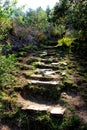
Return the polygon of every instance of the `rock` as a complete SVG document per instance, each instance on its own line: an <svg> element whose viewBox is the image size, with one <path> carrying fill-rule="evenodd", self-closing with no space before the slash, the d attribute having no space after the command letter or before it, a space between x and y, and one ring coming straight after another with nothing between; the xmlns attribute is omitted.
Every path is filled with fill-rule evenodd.
<svg viewBox="0 0 87 130"><path fill-rule="evenodd" d="M67 63L65 62L60 62L61 65L67 66Z"/></svg>
<svg viewBox="0 0 87 130"><path fill-rule="evenodd" d="M62 95L67 95L66 92L63 92Z"/></svg>
<svg viewBox="0 0 87 130"><path fill-rule="evenodd" d="M22 108L22 110L27 110L40 111L47 111L52 114L55 115L63 115L66 109L60 106L53 106L55 107L51 106L47 105L48 106L44 105L38 105L32 104L34 105L30 105L25 108Z"/></svg>
<svg viewBox="0 0 87 130"><path fill-rule="evenodd" d="M48 75L55 74L55 73L56 72L51 69L38 69L39 71L44 73L44 75Z"/></svg>
<svg viewBox="0 0 87 130"><path fill-rule="evenodd" d="M41 53L40 56L43 57L47 55L47 52L45 51Z"/></svg>
<svg viewBox="0 0 87 130"><path fill-rule="evenodd" d="M65 70L63 73L62 71L62 76L65 76L66 74Z"/></svg>
<svg viewBox="0 0 87 130"><path fill-rule="evenodd" d="M53 65L59 65L59 63L50 63Z"/></svg>
<svg viewBox="0 0 87 130"><path fill-rule="evenodd" d="M56 73L53 71L47 71L46 70L45 75L50 75Z"/></svg>
<svg viewBox="0 0 87 130"><path fill-rule="evenodd" d="M59 81L43 81L35 80L31 80L27 83L33 84L46 85L58 85L59 83Z"/></svg>
<svg viewBox="0 0 87 130"><path fill-rule="evenodd" d="M50 112L51 114L62 115L63 115L66 109L60 106L56 107L54 107Z"/></svg>
<svg viewBox="0 0 87 130"><path fill-rule="evenodd" d="M46 106L40 105L42 106L38 105L34 106L36 105L30 105L25 108L22 108L22 110L26 110L27 108L27 110L40 111L48 111L49 107L50 106Z"/></svg>

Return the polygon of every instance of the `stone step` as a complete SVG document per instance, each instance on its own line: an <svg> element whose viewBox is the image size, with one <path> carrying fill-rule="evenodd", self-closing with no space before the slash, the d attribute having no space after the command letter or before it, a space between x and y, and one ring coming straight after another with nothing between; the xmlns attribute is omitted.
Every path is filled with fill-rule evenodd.
<svg viewBox="0 0 87 130"><path fill-rule="evenodd" d="M32 56L28 58L26 62L28 65L33 63L34 62L39 62L40 61L40 57L34 56Z"/></svg>
<svg viewBox="0 0 87 130"><path fill-rule="evenodd" d="M21 70L31 70L32 67L29 65L23 63L19 63L18 66Z"/></svg>
<svg viewBox="0 0 87 130"><path fill-rule="evenodd" d="M27 111L25 110L34 111L38 112L36 111L41 112L46 111L53 115L59 115L63 116L66 110L67 109L59 104L53 104L52 102L42 101L44 100L40 101L42 100L37 101L36 99L31 100L27 100L25 99L20 95L18 95L18 106L22 108L20 109Z"/></svg>
<svg viewBox="0 0 87 130"><path fill-rule="evenodd" d="M37 63L36 67L39 68L45 69L43 68L49 69L53 69L54 70L59 68L59 66L57 64L56 66L51 64L46 64L43 62L37 62Z"/></svg>
<svg viewBox="0 0 87 130"><path fill-rule="evenodd" d="M51 56L50 58L44 58L39 61L41 62L48 63L52 63L53 62L58 63L59 61L60 60L56 57Z"/></svg>
<svg viewBox="0 0 87 130"><path fill-rule="evenodd" d="M27 77L31 79L44 81L51 81L58 80L58 78L59 80L58 75L53 75L47 76L43 76L40 74L36 75L38 74L33 74L29 76L27 74L26 78Z"/></svg>
<svg viewBox="0 0 87 130"><path fill-rule="evenodd" d="M57 52L55 49L49 49L48 51L47 49L47 54L55 54L56 56Z"/></svg>
<svg viewBox="0 0 87 130"><path fill-rule="evenodd" d="M20 92L23 98L24 96L24 99L29 99L33 98L38 99L36 100L43 99L49 101L58 101L58 100L60 97L61 92L63 87L62 88L61 84L57 85L50 85L46 84L46 85L41 84L43 85L39 84L33 84L27 83L20 91Z"/></svg>
<svg viewBox="0 0 87 130"><path fill-rule="evenodd" d="M27 71L29 70L26 71L26 70L21 73L23 74L25 78L30 79L38 80L45 81L56 81L60 79L60 75L62 74L57 72L59 71L54 71L51 69L38 69L34 70L30 71L31 70Z"/></svg>
<svg viewBox="0 0 87 130"><path fill-rule="evenodd" d="M42 74L42 76L46 76L55 75L56 73L57 72L52 69L46 68L43 69L37 68L35 72L35 74Z"/></svg>
<svg viewBox="0 0 87 130"><path fill-rule="evenodd" d="M55 51L56 47L55 46L51 46L50 45L46 46L43 46L43 48L47 50L48 49L54 49Z"/></svg>
<svg viewBox="0 0 87 130"><path fill-rule="evenodd" d="M39 85L50 86L55 86L59 84L61 82L57 81L45 81L33 80L28 80L28 83L31 84Z"/></svg>
<svg viewBox="0 0 87 130"><path fill-rule="evenodd" d="M47 52L47 56L56 56L56 52Z"/></svg>
<svg viewBox="0 0 87 130"><path fill-rule="evenodd" d="M37 68L41 68L44 69L44 68L56 70L61 69L67 69L65 68L69 65L65 62L53 62L49 63L49 61L43 60L40 62L38 62L37 67ZM46 64L46 62L47 62L47 63Z"/></svg>
<svg viewBox="0 0 87 130"><path fill-rule="evenodd" d="M44 77L46 76L50 77L48 76L53 77L55 76L56 78L58 74L56 73L59 71L55 71L51 69L45 68L44 69L40 68L42 69L38 68L34 70L29 71L31 70L25 70L23 71L23 75L30 77L30 75L34 74L38 76L39 76L39 75Z"/></svg>
<svg viewBox="0 0 87 130"><path fill-rule="evenodd" d="M40 56L42 58L52 56L56 56L56 52L47 52L45 53L41 53Z"/></svg>

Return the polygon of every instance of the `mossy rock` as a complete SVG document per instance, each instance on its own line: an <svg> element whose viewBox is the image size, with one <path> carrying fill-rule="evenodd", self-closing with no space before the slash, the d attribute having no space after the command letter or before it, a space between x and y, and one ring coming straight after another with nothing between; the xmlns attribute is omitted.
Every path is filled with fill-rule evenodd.
<svg viewBox="0 0 87 130"><path fill-rule="evenodd" d="M21 89L21 93L23 97L24 96L27 98L33 97L39 99L39 98L48 100L53 101L58 100L60 96L61 92L61 88L59 87L51 88L51 89L47 87L43 86L33 85L26 85L23 89L22 91Z"/></svg>
<svg viewBox="0 0 87 130"><path fill-rule="evenodd" d="M41 53L40 56L42 58L46 56L47 56L47 52L45 51Z"/></svg>
<svg viewBox="0 0 87 130"><path fill-rule="evenodd" d="M39 58L35 57L37 58L33 57L30 57L27 62L27 64L31 65L32 64L35 62L37 62L41 59Z"/></svg>
<svg viewBox="0 0 87 130"><path fill-rule="evenodd" d="M29 45L24 47L25 51L30 52L37 51L38 50L38 46L36 45Z"/></svg>
<svg viewBox="0 0 87 130"><path fill-rule="evenodd" d="M0 102L0 111L4 109L5 109L5 104L4 104Z"/></svg>
<svg viewBox="0 0 87 130"><path fill-rule="evenodd" d="M24 70L28 70L32 69L32 67L26 64L20 64L20 62L17 66L20 68L18 69Z"/></svg>
<svg viewBox="0 0 87 130"><path fill-rule="evenodd" d="M77 84L74 83L69 80L64 80L63 82L65 87L63 87L67 90L70 90L77 91L78 87Z"/></svg>
<svg viewBox="0 0 87 130"><path fill-rule="evenodd" d="M17 57L25 57L26 56L26 52L22 51L20 51L17 53Z"/></svg>

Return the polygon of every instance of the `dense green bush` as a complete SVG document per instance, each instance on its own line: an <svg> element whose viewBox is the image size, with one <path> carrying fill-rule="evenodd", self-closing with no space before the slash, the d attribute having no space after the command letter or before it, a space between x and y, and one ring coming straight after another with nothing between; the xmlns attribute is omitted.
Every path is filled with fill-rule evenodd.
<svg viewBox="0 0 87 130"><path fill-rule="evenodd" d="M0 87L3 86L9 86L13 84L14 80L14 76L13 76L16 72L16 59L14 55L9 55L8 57L4 56L0 56Z"/></svg>
<svg viewBox="0 0 87 130"><path fill-rule="evenodd" d="M14 55L8 55L8 57L1 55L0 56L0 116L2 117L7 114L9 115L15 112L14 108L15 109L16 108L15 104L16 106L16 102L14 96L14 88L16 80L15 75L17 72L17 70L16 65L17 61Z"/></svg>

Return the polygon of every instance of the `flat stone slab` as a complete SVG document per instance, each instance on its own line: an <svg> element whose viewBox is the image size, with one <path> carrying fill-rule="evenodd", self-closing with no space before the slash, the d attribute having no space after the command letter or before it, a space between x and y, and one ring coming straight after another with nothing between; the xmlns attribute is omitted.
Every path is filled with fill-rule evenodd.
<svg viewBox="0 0 87 130"><path fill-rule="evenodd" d="M28 77L34 80L49 81L54 81L60 78L59 77L58 75L44 75L44 76L41 74L32 74Z"/></svg>
<svg viewBox="0 0 87 130"><path fill-rule="evenodd" d="M40 56L43 57L47 55L47 51L45 51L41 53Z"/></svg>
<svg viewBox="0 0 87 130"><path fill-rule="evenodd" d="M56 74L54 73L56 72L51 69L38 69L38 71L43 72L44 75L49 75Z"/></svg>
<svg viewBox="0 0 87 130"><path fill-rule="evenodd" d="M44 46L45 49L53 49L54 48L55 49L57 47L53 46Z"/></svg>
<svg viewBox="0 0 87 130"><path fill-rule="evenodd" d="M29 80L28 83L33 84L46 85L58 85L59 83L59 81L45 81L33 80Z"/></svg>
<svg viewBox="0 0 87 130"><path fill-rule="evenodd" d="M59 65L59 63L50 63L53 65Z"/></svg>
<svg viewBox="0 0 87 130"><path fill-rule="evenodd" d="M38 101L25 100L21 95L18 95L18 105L21 106L22 111L23 110L29 110L42 112L40 111L46 111L50 113L50 114L57 115L63 115L65 113L66 109L65 107L61 106L58 104L55 105L50 102L48 104L45 100L44 103L42 103L43 101L36 102Z"/></svg>
<svg viewBox="0 0 87 130"><path fill-rule="evenodd" d="M53 108L50 112L51 114L62 115L63 115L66 109L61 106L57 106L59 107L53 107Z"/></svg>
<svg viewBox="0 0 87 130"><path fill-rule="evenodd" d="M24 108L22 108L22 110L26 110L27 108L27 110L40 111L48 111L48 110L50 107L51 106L39 105L32 104L34 105L30 105Z"/></svg>
<svg viewBox="0 0 87 130"><path fill-rule="evenodd" d="M61 106L54 106L44 105L40 104L42 105L38 104L32 104L34 105L30 105L26 107L23 107L22 110L27 110L40 111L47 111L54 115L63 115L66 109Z"/></svg>
<svg viewBox="0 0 87 130"><path fill-rule="evenodd" d="M44 75L45 74L46 75L50 75L56 73L53 71L45 71Z"/></svg>
<svg viewBox="0 0 87 130"><path fill-rule="evenodd" d="M51 64L46 64L43 62L37 62L38 64L38 68L41 69L47 68L48 69L53 69L53 71L56 67L57 70L58 66L54 66Z"/></svg>
<svg viewBox="0 0 87 130"><path fill-rule="evenodd" d="M67 63L65 62L58 62L62 65L67 66Z"/></svg>
<svg viewBox="0 0 87 130"><path fill-rule="evenodd" d="M66 74L66 72L64 70L61 74L63 75L61 76L65 76Z"/></svg>

